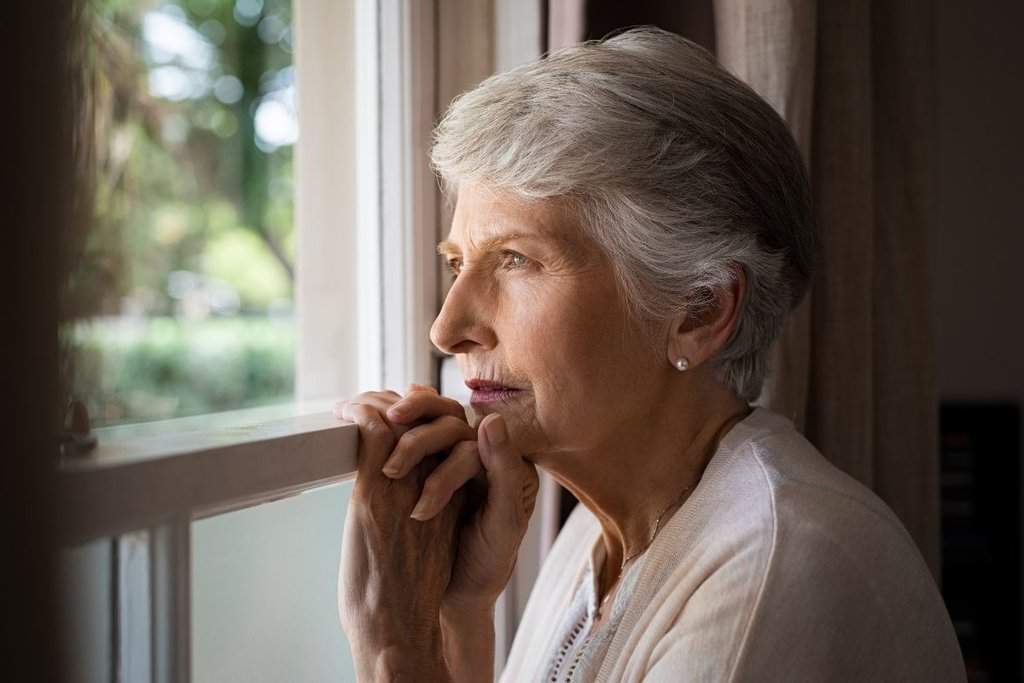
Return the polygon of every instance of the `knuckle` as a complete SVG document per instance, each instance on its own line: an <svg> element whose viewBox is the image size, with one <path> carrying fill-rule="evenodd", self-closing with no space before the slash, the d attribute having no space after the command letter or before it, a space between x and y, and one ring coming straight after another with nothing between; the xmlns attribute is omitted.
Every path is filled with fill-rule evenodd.
<svg viewBox="0 0 1024 683"><path fill-rule="evenodd" d="M413 429L402 435L396 448L397 451L399 448L402 453L416 453L422 450L423 446L422 442L423 438L422 432Z"/></svg>
<svg viewBox="0 0 1024 683"><path fill-rule="evenodd" d="M405 397L405 401L421 410L430 405L433 397L429 394L421 391L408 392Z"/></svg>
<svg viewBox="0 0 1024 683"><path fill-rule="evenodd" d="M347 402L351 404L360 404L372 406L378 408L382 408L394 403L399 396L391 391L367 391L359 394Z"/></svg>
<svg viewBox="0 0 1024 683"><path fill-rule="evenodd" d="M465 409L458 401L448 397L437 395L433 395L433 400L437 405L439 411L464 422L467 421Z"/></svg>
<svg viewBox="0 0 1024 683"><path fill-rule="evenodd" d="M346 411L353 415L365 419L375 412L376 412L372 405L367 402L353 399L346 404Z"/></svg>
<svg viewBox="0 0 1024 683"><path fill-rule="evenodd" d="M374 415L372 416L368 416L365 426L368 433L375 438L379 438L389 434L391 431L378 416Z"/></svg>
<svg viewBox="0 0 1024 683"><path fill-rule="evenodd" d="M438 425L446 429L452 429L453 427L457 427L458 420L450 415L445 414L440 416L436 418L434 422Z"/></svg>
<svg viewBox="0 0 1024 683"><path fill-rule="evenodd" d="M377 415L369 418L364 424L365 432L365 438L377 445L392 444L395 440L394 434L391 430Z"/></svg>
<svg viewBox="0 0 1024 683"><path fill-rule="evenodd" d="M345 414L354 421L366 421L368 414L368 405L354 401L349 401L345 407Z"/></svg>
<svg viewBox="0 0 1024 683"><path fill-rule="evenodd" d="M427 478L423 485L422 490L423 495L428 498L435 499L440 496L444 488L442 480L443 474L438 472Z"/></svg>
<svg viewBox="0 0 1024 683"><path fill-rule="evenodd" d="M451 497L454 487L444 478L444 474L439 474L427 479L423 486L422 496L436 505L442 505L448 502Z"/></svg>
<svg viewBox="0 0 1024 683"><path fill-rule="evenodd" d="M473 430L467 423L456 416L446 414L438 418L437 417L437 422L447 430L449 430L458 434L468 433Z"/></svg>
<svg viewBox="0 0 1024 683"><path fill-rule="evenodd" d="M439 397L443 404L449 407L454 410L458 414L465 415L465 410L462 404L456 400L449 397Z"/></svg>
<svg viewBox="0 0 1024 683"><path fill-rule="evenodd" d="M456 458L462 460L468 460L479 461L479 452L477 442L470 440L464 440L455 444L451 450L450 458Z"/></svg>

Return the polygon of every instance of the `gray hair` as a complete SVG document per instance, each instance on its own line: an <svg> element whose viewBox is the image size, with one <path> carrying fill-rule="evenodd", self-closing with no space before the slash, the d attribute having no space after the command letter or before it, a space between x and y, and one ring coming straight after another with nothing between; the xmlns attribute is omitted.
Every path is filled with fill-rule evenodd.
<svg viewBox="0 0 1024 683"><path fill-rule="evenodd" d="M715 289L734 284L738 266L745 272L747 290L736 331L714 357L717 379L749 402L761 393L771 348L789 310L801 300L814 270L816 239L809 187L799 152L781 117L749 87L723 69L707 51L686 39L655 28L641 28L559 50L543 59L494 76L455 100L436 129L431 161L451 199L461 183L485 183L530 200L563 200L612 263L626 304L639 321L663 322L684 314L696 315L717 303Z"/></svg>

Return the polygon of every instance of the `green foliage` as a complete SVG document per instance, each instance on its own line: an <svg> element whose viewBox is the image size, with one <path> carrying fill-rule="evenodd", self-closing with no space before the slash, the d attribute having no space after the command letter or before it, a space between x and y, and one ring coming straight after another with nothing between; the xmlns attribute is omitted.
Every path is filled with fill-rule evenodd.
<svg viewBox="0 0 1024 683"><path fill-rule="evenodd" d="M266 310L274 301L287 299L290 294L290 284L280 266L267 252L261 241L250 231L238 228L232 228L211 239L206 245L202 257L203 271L228 283L241 294L242 309Z"/></svg>
<svg viewBox="0 0 1024 683"><path fill-rule="evenodd" d="M74 396L85 402L96 426L169 418L263 405L292 399L294 379L293 355L294 331L292 321L255 317L211 318L196 322L184 322L172 317L129 319L97 319L65 330L76 353Z"/></svg>
<svg viewBox="0 0 1024 683"><path fill-rule="evenodd" d="M292 9L289 0L90 0L86 3L90 44L91 114L95 133L93 225L70 279L71 313L78 318L127 312L160 315L173 314L178 306L167 290L168 276L176 270L224 280L234 286L246 312L263 312L272 301L292 298L293 229L292 148L288 143L275 145L261 138L256 121L262 105L276 104L291 97ZM251 256L259 275L229 277L204 269L211 264L223 272L226 249ZM206 253L211 244L218 244L216 255ZM247 231L253 239L240 238L238 231Z"/></svg>
<svg viewBox="0 0 1024 683"><path fill-rule="evenodd" d="M294 258L291 138L258 125L260 107L267 105L279 114L292 105L292 12L290 0L86 0L88 108L81 129L95 135L88 163L92 172L92 225L79 250L69 279L68 308L71 321L63 332L75 397L85 400L96 426L167 418L247 407L293 398L293 323L267 318L266 312L290 310Z"/></svg>

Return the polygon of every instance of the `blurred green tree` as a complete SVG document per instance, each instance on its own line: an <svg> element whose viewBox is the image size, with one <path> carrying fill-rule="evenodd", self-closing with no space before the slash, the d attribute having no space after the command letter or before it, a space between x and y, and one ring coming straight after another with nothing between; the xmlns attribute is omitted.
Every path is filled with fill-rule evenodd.
<svg viewBox="0 0 1024 683"><path fill-rule="evenodd" d="M93 0L89 4L90 54L95 142L94 227L84 245L72 284L75 317L129 313L172 314L178 305L168 287L168 278L174 271L188 271L223 279L224 273L206 273L205 265L225 259L206 259L204 254L211 241L238 245L237 259L250 262L248 277L228 283L237 290L246 311L252 305L267 306L266 285L251 294L244 289L261 280L277 283L274 299L290 299L294 276L293 251L292 143L295 137L293 72L291 65L291 5L286 0ZM270 258L252 258L251 242L242 237L223 239L225 233L246 231L257 237Z"/></svg>
<svg viewBox="0 0 1024 683"><path fill-rule="evenodd" d="M289 397L292 393L294 332L289 321L294 277L292 146L297 136L292 58L292 12L290 0L87 0L84 6L88 44L84 90L88 100L88 120L82 122L82 139L92 139L85 162L91 168L92 226L81 243L70 279L67 303L69 323L62 333L72 365L73 393L86 400L98 424L176 416L253 405ZM241 315L255 318L232 325L217 319Z"/></svg>

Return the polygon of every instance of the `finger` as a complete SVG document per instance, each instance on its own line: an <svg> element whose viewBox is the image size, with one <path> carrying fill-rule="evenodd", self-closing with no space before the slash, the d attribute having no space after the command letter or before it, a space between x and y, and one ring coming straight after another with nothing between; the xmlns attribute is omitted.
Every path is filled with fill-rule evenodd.
<svg viewBox="0 0 1024 683"><path fill-rule="evenodd" d="M397 439L391 427L386 422L376 407L366 404L349 403L345 408L343 418L357 424L359 429L360 441L357 462L357 479L367 475L376 476L390 455Z"/></svg>
<svg viewBox="0 0 1024 683"><path fill-rule="evenodd" d="M481 421L478 431L480 459L486 473L488 493L483 510L484 524L496 528L510 523L523 530L532 512L538 486L538 480L535 468L524 460L509 438L504 418L498 414L490 414Z"/></svg>
<svg viewBox="0 0 1024 683"><path fill-rule="evenodd" d="M416 392L420 392L433 393L435 396L439 393L437 389L432 386L416 383L410 383L406 390L406 395Z"/></svg>
<svg viewBox="0 0 1024 683"><path fill-rule="evenodd" d="M465 410L460 403L452 399L438 395L436 392L416 391L408 394L402 399L394 403L387 408L387 415L388 419L400 424L404 424L422 419L432 419L444 415L450 415L458 418L466 422Z"/></svg>
<svg viewBox="0 0 1024 683"><path fill-rule="evenodd" d="M343 420L355 422L354 411L361 406L368 406L374 409L393 433L396 439L400 438L404 433L408 431L411 425L404 425L393 423L385 417L387 409L395 399L390 394L398 395L393 392L372 392L361 394L358 398L339 404L336 416Z"/></svg>
<svg viewBox="0 0 1024 683"><path fill-rule="evenodd" d="M392 478L402 478L414 468L427 456L448 450L461 441L475 439L476 431L465 422L449 415L444 415L428 423L414 427L402 435L389 458L382 468L384 474Z"/></svg>
<svg viewBox="0 0 1024 683"><path fill-rule="evenodd" d="M390 406L403 398L397 392L390 390L376 392L364 392L351 399L336 402L332 410L334 416L340 419L344 419L343 414L345 406L350 403L357 403L373 405L379 408L382 413Z"/></svg>
<svg viewBox="0 0 1024 683"><path fill-rule="evenodd" d="M454 494L469 481L483 472L476 441L463 441L453 447L449 456L439 464L424 482L419 500L413 509L409 517L421 521L425 521L434 517L446 507Z"/></svg>

